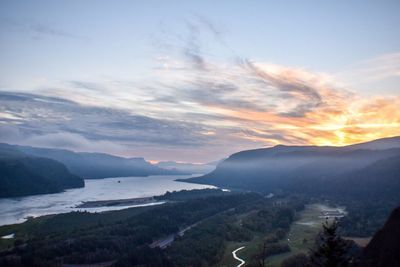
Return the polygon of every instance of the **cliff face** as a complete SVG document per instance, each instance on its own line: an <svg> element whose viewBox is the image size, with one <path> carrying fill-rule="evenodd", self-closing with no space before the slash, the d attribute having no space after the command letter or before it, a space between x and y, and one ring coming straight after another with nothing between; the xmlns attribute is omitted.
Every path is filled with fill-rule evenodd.
<svg viewBox="0 0 400 267"><path fill-rule="evenodd" d="M369 267L396 267L400 266L400 207L397 207L391 214L389 218L385 224L383 228L376 233L373 238L364 250L362 258L362 266Z"/></svg>

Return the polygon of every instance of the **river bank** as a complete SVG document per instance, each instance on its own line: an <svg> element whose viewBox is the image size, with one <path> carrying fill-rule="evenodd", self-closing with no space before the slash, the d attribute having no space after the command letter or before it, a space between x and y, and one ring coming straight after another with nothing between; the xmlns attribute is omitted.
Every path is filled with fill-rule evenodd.
<svg viewBox="0 0 400 267"><path fill-rule="evenodd" d="M156 200L153 196L149 197L145 197L135 198L123 199L107 200L89 201L85 201L75 207L78 208L93 208L104 207L125 206L143 205L152 204L162 204L166 202L167 201L160 201Z"/></svg>
<svg viewBox="0 0 400 267"><path fill-rule="evenodd" d="M117 210L135 206L152 205L163 203L162 201L145 201L141 203L135 199L144 198L144 199L174 191L210 188L215 188L214 186L194 184L175 181L179 176L173 175L161 175L159 176L137 177L122 177L99 179L93 179L85 180L86 185L84 188L70 189L60 193L36 195L32 196L13 198L4 198L0 199L0 225L4 225L24 222L30 217L36 217L44 215L64 213L75 211L100 212L113 210ZM194 176L184 176L180 178L189 178Z"/></svg>

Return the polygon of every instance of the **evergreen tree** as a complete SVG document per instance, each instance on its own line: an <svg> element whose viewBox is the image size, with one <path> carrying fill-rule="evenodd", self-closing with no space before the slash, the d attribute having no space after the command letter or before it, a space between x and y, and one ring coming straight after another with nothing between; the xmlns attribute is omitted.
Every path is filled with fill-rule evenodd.
<svg viewBox="0 0 400 267"><path fill-rule="evenodd" d="M337 234L338 223L335 219L333 222L328 222L328 219L323 225L323 230L319 236L316 243L316 248L313 250L311 250L310 257L310 267L344 267L348 266L349 258L347 254L347 251L349 247L348 242L347 242Z"/></svg>

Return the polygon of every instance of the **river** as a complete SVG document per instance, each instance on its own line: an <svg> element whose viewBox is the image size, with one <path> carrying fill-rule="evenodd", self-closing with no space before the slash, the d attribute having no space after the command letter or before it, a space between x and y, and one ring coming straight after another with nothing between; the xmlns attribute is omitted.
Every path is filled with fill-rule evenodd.
<svg viewBox="0 0 400 267"><path fill-rule="evenodd" d="M160 176L138 177L132 177L97 179L89 179L85 180L85 188L70 189L60 193L38 195L14 198L4 198L0 199L0 225L24 222L27 217L31 216L35 217L43 215L62 213L79 210L86 210L91 212L95 212L127 208L129 206L117 206L79 209L74 207L83 202L88 201L123 199L161 195L168 191L173 191L209 188L216 188L212 186L188 183L175 181L175 179L189 178L194 176L158 175Z"/></svg>

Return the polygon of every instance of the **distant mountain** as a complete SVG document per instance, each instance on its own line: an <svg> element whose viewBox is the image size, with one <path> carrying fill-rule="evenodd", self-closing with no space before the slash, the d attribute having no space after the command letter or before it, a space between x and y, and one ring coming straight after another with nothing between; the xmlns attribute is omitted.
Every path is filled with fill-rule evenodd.
<svg viewBox="0 0 400 267"><path fill-rule="evenodd" d="M287 146L279 145L274 147L244 151L233 154L227 159L219 164L215 170L203 176L186 180L192 182L210 184L225 187L245 189L269 192L277 190L288 190L303 193L328 194L343 194L364 197L377 196L384 194L399 198L400 186L400 137L393 137L360 144L341 147L297 146Z"/></svg>
<svg viewBox="0 0 400 267"><path fill-rule="evenodd" d="M2 144L0 146L0 197L16 197L37 194L52 193L59 192L65 189L83 187L85 182L79 177L70 173L66 167L61 163L51 159L30 156L18 150L13 146Z"/></svg>
<svg viewBox="0 0 400 267"><path fill-rule="evenodd" d="M166 175L185 174L179 171L163 169L153 165L142 158L125 158L102 153L80 153L62 149L37 148L36 147L12 145L15 149L31 156L47 158L61 162L67 167L70 172L86 179L91 179L113 177L141 176L158 175Z"/></svg>
<svg viewBox="0 0 400 267"><path fill-rule="evenodd" d="M359 266L368 267L396 267L400 266L400 207L397 207L391 214L389 218L382 229L377 232L369 243L366 247L363 252L362 261Z"/></svg>
<svg viewBox="0 0 400 267"><path fill-rule="evenodd" d="M395 136L397 137L393 137L383 138L367 142L347 146L347 148L354 149L374 149L378 150L394 148L400 148L400 136Z"/></svg>
<svg viewBox="0 0 400 267"><path fill-rule="evenodd" d="M171 161L165 161L155 164L155 165L161 168L167 169L170 170L174 170L190 174L203 174L208 173L215 169L215 168L218 163L219 162L213 162L201 164L189 163L182 163Z"/></svg>

